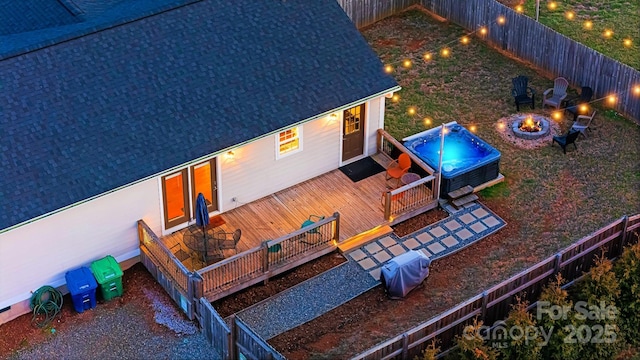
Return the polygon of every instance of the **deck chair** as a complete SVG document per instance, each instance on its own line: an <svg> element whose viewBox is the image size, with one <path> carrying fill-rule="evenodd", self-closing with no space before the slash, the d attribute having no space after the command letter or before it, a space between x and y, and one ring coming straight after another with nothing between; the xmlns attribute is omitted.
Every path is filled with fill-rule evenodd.
<svg viewBox="0 0 640 360"><path fill-rule="evenodd" d="M512 79L512 95L514 98L515 104L518 112L520 111L519 106L525 104L530 104L532 109L534 109L535 103L535 90L528 86L528 77L520 75Z"/></svg>
<svg viewBox="0 0 640 360"><path fill-rule="evenodd" d="M391 162L388 167L386 171L386 181L392 178L397 180L396 186L399 186L401 177L408 172L412 164L411 159L408 154L404 153L399 155L398 159Z"/></svg>
<svg viewBox="0 0 640 360"><path fill-rule="evenodd" d="M237 255L237 244L241 237L241 229L237 229L232 233L228 233L223 230L221 230L217 233L216 238L218 239L220 246L220 250L233 249Z"/></svg>
<svg viewBox="0 0 640 360"><path fill-rule="evenodd" d="M591 101L593 94L592 88L588 87L582 87L581 90L580 96L571 100L567 101L567 106L564 112L570 112L573 116L573 121L576 121L578 115L586 115L581 110L581 105L587 104Z"/></svg>
<svg viewBox="0 0 640 360"><path fill-rule="evenodd" d="M577 146L576 146L575 142L577 138L580 133L580 131L578 131L570 130L567 135L561 136L553 136L552 145L556 142L560 145L563 150L563 151L566 155L566 148L569 144L573 144L576 150L577 150Z"/></svg>
<svg viewBox="0 0 640 360"><path fill-rule="evenodd" d="M189 254L183 250L180 243L178 243L170 247L170 250L177 259L181 262L182 262L190 258Z"/></svg>
<svg viewBox="0 0 640 360"><path fill-rule="evenodd" d="M586 138L587 137L586 133L588 129L590 132L589 126L593 120L596 114L596 110L594 110L592 114L590 116L586 115L581 115L577 116L577 120L574 123L571 128L571 130L578 131Z"/></svg>
<svg viewBox="0 0 640 360"><path fill-rule="evenodd" d="M554 87L548 89L543 92L543 99L542 106L543 108L547 105L554 107L557 109L560 109L562 101L566 98L567 94L567 88L569 84L567 80L563 77L559 77L554 80Z"/></svg>

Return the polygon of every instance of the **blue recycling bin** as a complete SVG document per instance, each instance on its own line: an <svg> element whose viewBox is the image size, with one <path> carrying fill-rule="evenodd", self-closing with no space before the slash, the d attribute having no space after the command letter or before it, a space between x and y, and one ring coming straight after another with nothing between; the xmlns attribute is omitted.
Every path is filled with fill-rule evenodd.
<svg viewBox="0 0 640 360"><path fill-rule="evenodd" d="M69 271L64 275L67 283L67 287L71 295L74 307L77 312L81 313L88 309L94 308L96 305L96 293L97 283L91 270L87 267L81 267L77 269Z"/></svg>

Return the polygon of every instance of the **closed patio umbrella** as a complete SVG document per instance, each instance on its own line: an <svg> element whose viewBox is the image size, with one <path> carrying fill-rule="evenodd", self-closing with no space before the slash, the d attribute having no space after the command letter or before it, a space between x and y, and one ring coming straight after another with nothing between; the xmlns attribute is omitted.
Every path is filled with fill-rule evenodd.
<svg viewBox="0 0 640 360"><path fill-rule="evenodd" d="M206 201L204 195L201 193L199 193L196 199L195 215L196 225L202 227L204 246L204 259L206 264L207 248L207 243L206 232L205 228L209 223L209 216Z"/></svg>

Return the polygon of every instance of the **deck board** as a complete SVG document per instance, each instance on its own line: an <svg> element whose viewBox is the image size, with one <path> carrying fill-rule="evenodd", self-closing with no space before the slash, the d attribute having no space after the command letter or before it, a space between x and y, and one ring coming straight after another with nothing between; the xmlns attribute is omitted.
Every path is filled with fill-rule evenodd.
<svg viewBox="0 0 640 360"><path fill-rule="evenodd" d="M238 228L242 230L242 237L237 247L238 253L259 246L263 241L277 238L297 230L310 215L330 216L335 212L340 212L340 240L345 240L385 223L383 206L381 202L382 193L386 190L385 172L382 172L355 183L339 170L335 170L276 193L227 211L219 215L226 221L224 225L215 229L216 233L221 229L230 232ZM162 238L167 246L182 243L183 229ZM233 250L226 250L225 256L230 256L234 254Z"/></svg>

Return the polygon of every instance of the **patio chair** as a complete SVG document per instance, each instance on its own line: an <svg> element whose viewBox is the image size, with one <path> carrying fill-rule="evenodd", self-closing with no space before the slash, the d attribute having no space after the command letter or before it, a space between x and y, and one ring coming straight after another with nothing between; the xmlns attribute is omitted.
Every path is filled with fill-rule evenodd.
<svg viewBox="0 0 640 360"><path fill-rule="evenodd" d="M591 101L593 94L592 88L588 87L582 87L581 92L579 97L567 101L565 112L569 112L569 113L573 114L573 121L576 121L578 115L585 115L581 110L581 105L586 105Z"/></svg>
<svg viewBox="0 0 640 360"><path fill-rule="evenodd" d="M530 104L532 109L534 109L535 103L535 90L528 86L528 77L520 75L512 79L512 95L514 98L515 104L518 112L520 111L519 106L525 104Z"/></svg>
<svg viewBox="0 0 640 360"><path fill-rule="evenodd" d="M571 128L571 130L579 131L585 138L587 137L586 132L587 130L591 131L589 128L589 126L593 120L596 114L596 110L594 110L592 114L590 116L586 115L579 115L578 114L577 119L574 123Z"/></svg>
<svg viewBox="0 0 640 360"><path fill-rule="evenodd" d="M170 250L178 260L182 262L190 258L189 254L183 250L180 243L178 243L170 247Z"/></svg>
<svg viewBox="0 0 640 360"><path fill-rule="evenodd" d="M563 150L563 151L566 155L566 148L569 144L573 144L576 150L577 150L577 146L576 146L575 142L577 138L580 133L580 131L570 130L567 135L559 136L553 136L552 145L556 142L560 145Z"/></svg>
<svg viewBox="0 0 640 360"><path fill-rule="evenodd" d="M221 230L217 233L216 237L219 242L220 250L233 249L237 255L237 249L236 247L241 237L241 229L237 229L232 233L228 233L223 230Z"/></svg>
<svg viewBox="0 0 640 360"><path fill-rule="evenodd" d="M308 226L312 225L318 221L322 220L326 217L322 216L314 215L310 215L301 225L301 229ZM308 231L308 233L318 233L318 228L311 229L313 230Z"/></svg>
<svg viewBox="0 0 640 360"><path fill-rule="evenodd" d="M562 101L566 98L567 94L567 88L569 84L567 80L563 77L559 77L554 80L554 87L548 89L543 92L543 99L542 106L543 108L547 105L554 107L557 109L560 109Z"/></svg>
<svg viewBox="0 0 640 360"><path fill-rule="evenodd" d="M386 171L386 181L392 178L397 180L396 186L400 185L400 180L403 175L406 174L411 167L412 164L411 159L408 154L404 153L399 155L398 159L391 162L388 167Z"/></svg>

